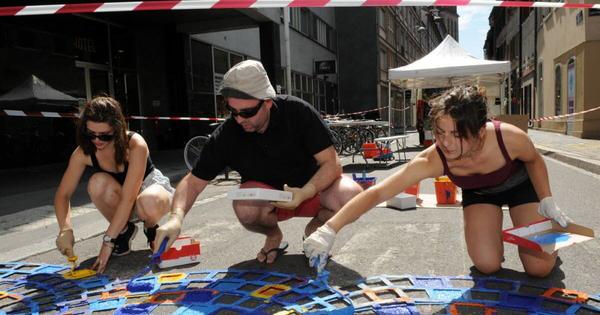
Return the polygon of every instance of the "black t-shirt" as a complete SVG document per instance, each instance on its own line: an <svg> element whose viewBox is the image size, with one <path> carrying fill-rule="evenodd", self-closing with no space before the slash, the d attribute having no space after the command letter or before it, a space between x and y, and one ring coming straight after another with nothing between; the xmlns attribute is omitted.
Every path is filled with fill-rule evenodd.
<svg viewBox="0 0 600 315"><path fill-rule="evenodd" d="M318 169L317 163L313 156L332 145L333 141L329 128L314 108L306 102L294 96L280 95L273 99L273 105L270 110L270 120L266 131L262 134L245 132L241 126L230 116L218 129L213 132L204 148L192 172L194 176L206 180L212 180L227 166L240 173L243 182L250 180L259 181L270 185L278 189L282 189L284 184L294 187L302 187L315 174Z"/></svg>

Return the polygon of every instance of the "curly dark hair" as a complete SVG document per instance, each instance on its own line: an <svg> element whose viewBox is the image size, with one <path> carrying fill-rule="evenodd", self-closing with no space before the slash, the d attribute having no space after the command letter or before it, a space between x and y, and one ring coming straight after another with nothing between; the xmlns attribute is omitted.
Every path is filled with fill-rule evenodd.
<svg viewBox="0 0 600 315"><path fill-rule="evenodd" d="M108 123L112 128L114 132L115 158L117 165L123 165L126 161L128 140L127 133L127 127L124 116L122 112L120 103L112 97L106 96L97 96L87 102L80 113L80 117L77 124L77 144L82 148L84 153L88 155L95 153L96 149L92 142L85 136L87 133L87 122L90 121L100 123Z"/></svg>
<svg viewBox="0 0 600 315"><path fill-rule="evenodd" d="M481 128L484 127L488 120L487 115L487 107L484 95L474 87L460 86L451 89L429 103L432 105L429 117L430 117L431 126L435 128L439 119L445 115L449 115L455 122L459 138L464 139L472 138L477 136Z"/></svg>

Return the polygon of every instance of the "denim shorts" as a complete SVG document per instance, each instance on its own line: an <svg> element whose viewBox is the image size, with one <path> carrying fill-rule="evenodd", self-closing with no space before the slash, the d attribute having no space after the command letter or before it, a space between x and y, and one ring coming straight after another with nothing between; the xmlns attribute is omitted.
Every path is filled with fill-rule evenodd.
<svg viewBox="0 0 600 315"><path fill-rule="evenodd" d="M168 177L164 176L160 170L154 167L154 170L147 175L142 184L140 191L141 192L152 185L156 184L163 187L167 191L172 194L176 191L171 185Z"/></svg>
<svg viewBox="0 0 600 315"><path fill-rule="evenodd" d="M530 179L528 177L524 182L512 188L501 192L490 194L482 193L476 189L463 189L463 200L462 202L463 208L473 204L492 204L501 207L506 204L510 208L524 204L529 203L539 202L536 192Z"/></svg>

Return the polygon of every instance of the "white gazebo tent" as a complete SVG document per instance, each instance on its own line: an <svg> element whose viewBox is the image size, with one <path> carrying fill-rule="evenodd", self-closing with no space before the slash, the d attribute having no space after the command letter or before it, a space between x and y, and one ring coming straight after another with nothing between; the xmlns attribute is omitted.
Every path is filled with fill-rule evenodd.
<svg viewBox="0 0 600 315"><path fill-rule="evenodd" d="M486 86L492 86L499 85L504 79L505 74L510 71L510 61L502 61L482 60L469 55L449 34L435 49L425 56L418 60L405 66L389 69L388 104L388 115L391 129L391 116L392 112L391 101L391 83L404 89L425 88L437 88L448 87L466 84L474 84ZM403 119L404 121L405 111L403 111Z"/></svg>

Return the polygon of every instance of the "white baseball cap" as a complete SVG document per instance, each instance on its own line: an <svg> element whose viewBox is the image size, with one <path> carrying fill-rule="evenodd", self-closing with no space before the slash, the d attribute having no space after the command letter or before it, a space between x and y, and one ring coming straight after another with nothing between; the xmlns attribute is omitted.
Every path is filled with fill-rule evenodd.
<svg viewBox="0 0 600 315"><path fill-rule="evenodd" d="M225 97L231 97L245 99L256 99L261 100L273 98L276 96L275 91L271 84L266 71L261 63L255 60L246 60L237 64L227 71L223 78L223 83L219 93Z"/></svg>

